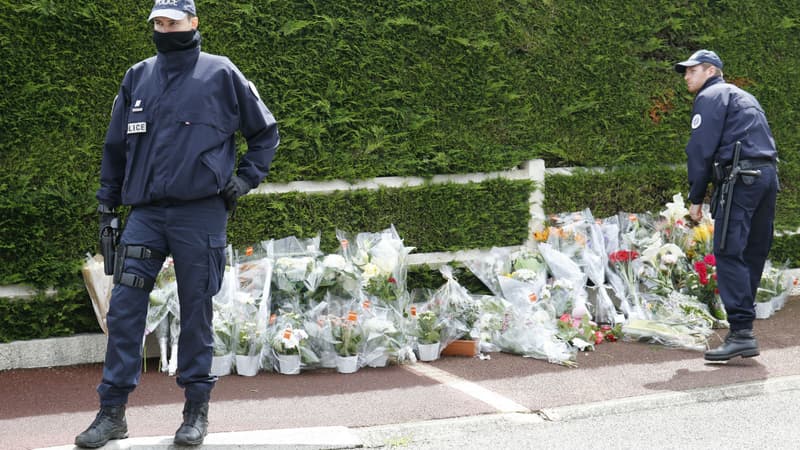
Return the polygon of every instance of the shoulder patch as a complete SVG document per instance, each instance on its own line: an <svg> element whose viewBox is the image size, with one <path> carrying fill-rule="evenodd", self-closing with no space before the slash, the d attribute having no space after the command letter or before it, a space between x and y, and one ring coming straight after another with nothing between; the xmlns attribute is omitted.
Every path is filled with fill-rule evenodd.
<svg viewBox="0 0 800 450"><path fill-rule="evenodd" d="M695 114L692 119L691 125L692 129L696 129L701 125L702 121L701 115L699 114Z"/></svg>
<svg viewBox="0 0 800 450"><path fill-rule="evenodd" d="M260 100L261 100L259 93L256 87L253 82L248 80L249 87L252 93Z"/></svg>

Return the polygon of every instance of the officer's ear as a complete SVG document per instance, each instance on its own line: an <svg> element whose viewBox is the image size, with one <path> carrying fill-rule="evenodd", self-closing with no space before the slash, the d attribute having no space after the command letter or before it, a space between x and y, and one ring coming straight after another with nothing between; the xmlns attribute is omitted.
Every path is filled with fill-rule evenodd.
<svg viewBox="0 0 800 450"><path fill-rule="evenodd" d="M193 30L195 30L197 29L199 24L199 20L197 16L193 16L191 19L191 26Z"/></svg>

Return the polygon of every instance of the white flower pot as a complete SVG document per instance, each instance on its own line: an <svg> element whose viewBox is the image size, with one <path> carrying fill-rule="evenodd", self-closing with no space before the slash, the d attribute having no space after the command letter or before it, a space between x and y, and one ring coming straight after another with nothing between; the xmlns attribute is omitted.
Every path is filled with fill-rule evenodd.
<svg viewBox="0 0 800 450"><path fill-rule="evenodd" d="M336 368L339 373L355 373L358 369L358 356L344 356L336 355Z"/></svg>
<svg viewBox="0 0 800 450"><path fill-rule="evenodd" d="M228 355L216 356L212 356L212 363L210 371L210 375L217 376L221 376L230 375L233 363L233 354L226 354Z"/></svg>
<svg viewBox="0 0 800 450"><path fill-rule="evenodd" d="M766 319L770 317L773 313L773 307L771 302L756 302L755 307L756 319Z"/></svg>
<svg viewBox="0 0 800 450"><path fill-rule="evenodd" d="M278 354L277 357L278 365L278 369L281 374L291 375L295 375L300 373L300 355L292 355Z"/></svg>
<svg viewBox="0 0 800 450"><path fill-rule="evenodd" d="M236 370L237 374L244 376L255 376L259 369L260 355L251 356L241 355L235 355L235 362Z"/></svg>
<svg viewBox="0 0 800 450"><path fill-rule="evenodd" d="M418 349L419 359L421 361L433 361L439 358L439 350L440 342L429 344L421 344L421 343L417 345Z"/></svg>
<svg viewBox="0 0 800 450"><path fill-rule="evenodd" d="M376 367L386 367L388 362L388 355L384 353L385 354L383 354L372 359L366 364L370 367L378 368Z"/></svg>

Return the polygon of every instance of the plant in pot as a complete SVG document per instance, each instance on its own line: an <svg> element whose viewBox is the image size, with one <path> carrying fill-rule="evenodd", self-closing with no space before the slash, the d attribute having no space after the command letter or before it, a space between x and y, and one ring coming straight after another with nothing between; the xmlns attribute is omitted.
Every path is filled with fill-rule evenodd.
<svg viewBox="0 0 800 450"><path fill-rule="evenodd" d="M239 324L237 335L237 341L235 361L236 368L238 375L252 376L256 374L259 368L261 351L263 347L263 342L261 334L257 329L256 324L252 322L244 322Z"/></svg>
<svg viewBox="0 0 800 450"><path fill-rule="evenodd" d="M332 336L334 340L334 345L337 355L337 370L341 373L350 373L355 372L358 368L358 356L361 344L363 340L363 332L358 322L357 313L353 311L349 311L347 318L334 318L332 325Z"/></svg>
<svg viewBox="0 0 800 450"><path fill-rule="evenodd" d="M420 313L417 317L417 331L416 335L418 340L417 347L419 354L420 361L431 361L438 359L441 336L441 325L435 312L430 310Z"/></svg>
<svg viewBox="0 0 800 450"><path fill-rule="evenodd" d="M306 342L308 335L303 328L295 328L290 324L286 324L286 326L280 329L271 339L271 346L275 353L279 372L283 374L288 374L292 375L300 373L301 352L301 348Z"/></svg>
<svg viewBox="0 0 800 450"><path fill-rule="evenodd" d="M363 321L362 327L364 338L364 357L366 364L372 367L383 367L387 365L389 357L395 355L399 347L402 336L392 320L387 317L375 315Z"/></svg>

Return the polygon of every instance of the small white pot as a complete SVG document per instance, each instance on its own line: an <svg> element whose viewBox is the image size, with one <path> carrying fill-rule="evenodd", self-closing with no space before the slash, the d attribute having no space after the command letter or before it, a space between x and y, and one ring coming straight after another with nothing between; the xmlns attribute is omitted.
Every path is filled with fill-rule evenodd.
<svg viewBox="0 0 800 450"><path fill-rule="evenodd" d="M210 371L210 375L217 376L221 376L230 375L233 363L233 354L226 354L228 355L216 356L212 356L212 363Z"/></svg>
<svg viewBox="0 0 800 450"><path fill-rule="evenodd" d="M296 355L292 354L288 355L282 354L277 354L278 367L280 374L295 375L300 373L300 355Z"/></svg>
<svg viewBox="0 0 800 450"><path fill-rule="evenodd" d="M440 342L429 344L417 344L418 349L419 359L421 361L433 361L439 358L439 352Z"/></svg>
<svg viewBox="0 0 800 450"><path fill-rule="evenodd" d="M255 376L259 369L260 355L251 356L239 355L235 355L235 362L236 370L237 374L244 376Z"/></svg>
<svg viewBox="0 0 800 450"><path fill-rule="evenodd" d="M358 356L344 356L336 355L336 368L339 373L355 373L358 369Z"/></svg>

